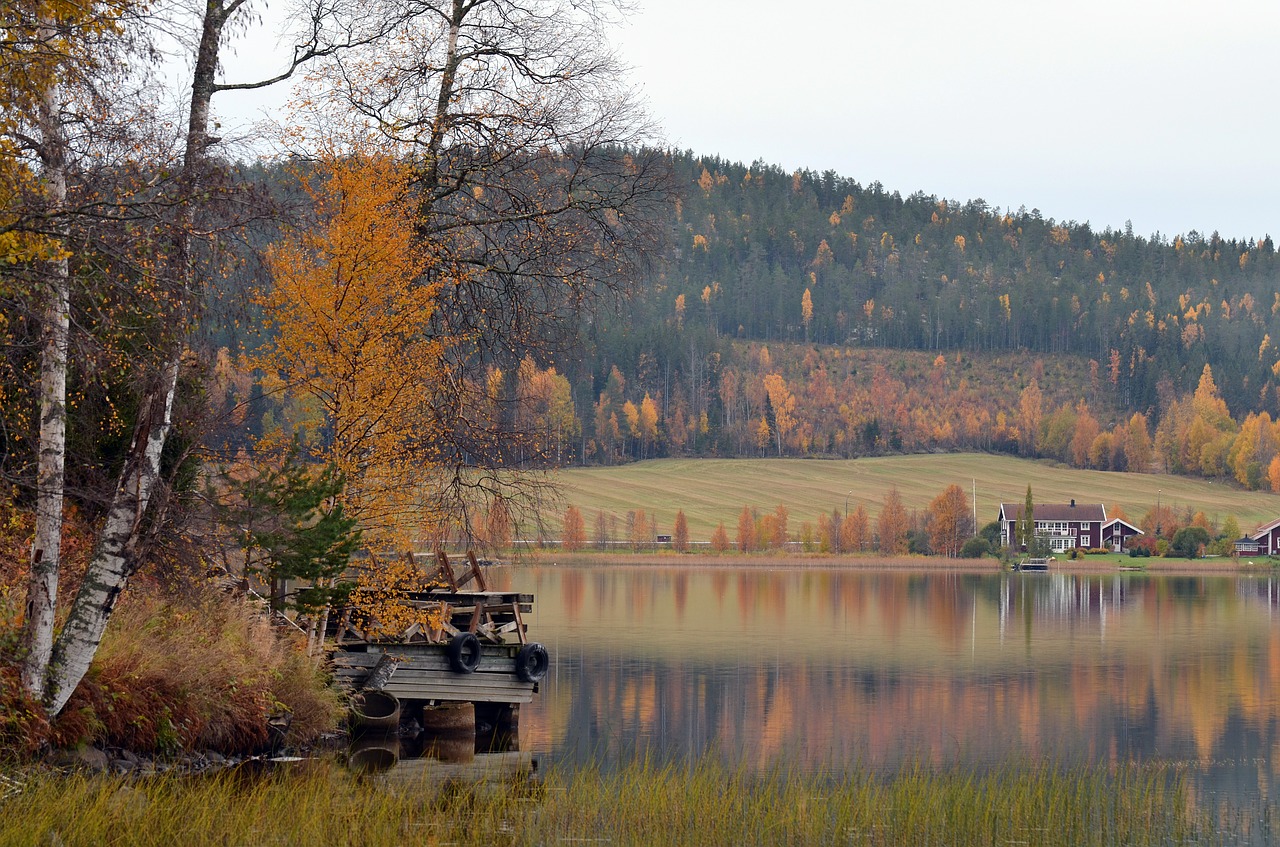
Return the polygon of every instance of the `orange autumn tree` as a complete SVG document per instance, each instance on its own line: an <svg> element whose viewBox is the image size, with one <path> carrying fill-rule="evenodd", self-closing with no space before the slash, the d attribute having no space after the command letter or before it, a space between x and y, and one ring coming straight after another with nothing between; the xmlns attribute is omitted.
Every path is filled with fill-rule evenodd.
<svg viewBox="0 0 1280 847"><path fill-rule="evenodd" d="M683 553L689 549L689 530L686 516L683 510L678 510L674 519L673 536L673 544L675 551Z"/></svg>
<svg viewBox="0 0 1280 847"><path fill-rule="evenodd" d="M757 546L756 522L754 513L750 506L744 506L738 520L737 543L738 549L742 552L752 552Z"/></svg>
<svg viewBox="0 0 1280 847"><path fill-rule="evenodd" d="M839 530L840 546L841 552L857 552L866 548L870 535L870 525L869 516L865 506L859 503L854 512L842 519Z"/></svg>
<svg viewBox="0 0 1280 847"><path fill-rule="evenodd" d="M566 509L563 521L563 528L562 545L564 550L571 552L581 550L586 541L585 524L581 511L574 506L570 504Z"/></svg>
<svg viewBox="0 0 1280 847"><path fill-rule="evenodd" d="M950 557L958 557L961 546L971 534L971 519L968 499L963 489L955 483L947 487L944 492L934 499L929 506L929 532L931 546L936 553Z"/></svg>
<svg viewBox="0 0 1280 847"><path fill-rule="evenodd" d="M717 553L723 553L731 549L730 542L725 525L722 521L713 532L710 539L710 545L712 550Z"/></svg>
<svg viewBox="0 0 1280 847"><path fill-rule="evenodd" d="M265 259L274 284L258 294L272 340L253 355L253 364L265 372L264 384L312 412L306 447L315 462L336 467L346 481L337 498L359 525L371 550L410 550L410 541L439 525L442 517L423 504L433 502L420 492L437 458L432 452L434 424L428 414L431 383L441 379L443 344L428 330L440 283L424 281L432 263L414 232L408 205L408 174L404 165L389 157L357 151L345 156L328 155L302 184L312 204L312 220L266 250ZM405 587L422 584L427 577L410 560L393 558L362 568L352 599L367 634L393 638L414 622L430 626L429 614L386 598L401 598ZM256 447L268 455L290 441L292 433L266 432Z"/></svg>
<svg viewBox="0 0 1280 847"><path fill-rule="evenodd" d="M325 437L309 440L313 458L337 466L348 482L342 498L373 546L403 550L421 522L432 518L419 512L415 495L425 467L432 465L430 421L423 408L431 383L441 378L443 344L426 330L436 305L439 282L423 282L430 260L415 234L407 198L408 172L404 165L389 157L358 152L348 156L329 156L319 163L319 178L302 180L315 216L311 224L267 249L266 260L274 285L257 296L273 337L254 357L254 364L267 373L267 384L312 406L319 414ZM262 447L273 447L269 435Z"/></svg>
<svg viewBox="0 0 1280 847"><path fill-rule="evenodd" d="M906 552L908 547L906 536L909 525L909 519L898 489L894 485L887 493L877 521L878 549L881 553L887 555L898 555Z"/></svg>

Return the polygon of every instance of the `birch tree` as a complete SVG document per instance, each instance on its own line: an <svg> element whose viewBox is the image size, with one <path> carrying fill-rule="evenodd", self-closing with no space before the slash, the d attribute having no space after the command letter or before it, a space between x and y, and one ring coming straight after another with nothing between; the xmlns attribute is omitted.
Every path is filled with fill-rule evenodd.
<svg viewBox="0 0 1280 847"><path fill-rule="evenodd" d="M532 477L510 473L532 455L541 460L537 434L519 431L517 373L527 355L543 367L576 341L577 326L604 293L625 293L643 270L659 233L656 222L672 196L667 166L656 152L641 152L637 146L653 137L650 125L624 78L624 69L609 47L609 30L620 20L620 7L608 2L579 3L568 0L425 0L414 5L391 39L375 48L336 54L311 76L297 109L291 142L304 151L319 139L376 138L381 151L413 163L417 234L441 260L420 282L442 281L430 331L448 342L444 357L448 373L426 405L438 418L430 428L440 460L433 488L440 510L465 501L473 492L504 499L519 498ZM496 395L480 397L490 367L507 376ZM488 404L497 408L493 417L469 413ZM371 9L389 9L397 4L376 0Z"/></svg>
<svg viewBox="0 0 1280 847"><path fill-rule="evenodd" d="M269 79L243 83L218 81L219 62L229 25L252 19L245 0L207 0L195 30L195 55L184 142L160 205L177 211L166 226L168 235L149 272L166 281L174 308L164 351L155 369L137 376L143 386L131 440L106 511L93 556L62 630L48 653L40 646L52 640L53 620L51 613L31 617L24 636L32 649L25 678L32 690L41 692L49 714L59 713L90 666L119 596L139 564L139 547L150 517L148 513L161 478L161 459L170 434L175 397L186 346L185 333L201 302L202 292L197 266L196 206L204 199L211 164L210 149L218 141L209 134L211 100L218 91L259 88L288 78L307 61L377 37L383 32L349 26L336 30L328 28L327 4L318 2L300 19L309 23L282 72ZM51 431L47 440L42 431L40 451L56 452L57 431ZM56 566L46 569L55 588L50 597L56 596ZM53 604L37 593L28 605ZM65 356L52 367L65 373ZM64 72L70 64L58 66Z"/></svg>
<svg viewBox="0 0 1280 847"><path fill-rule="evenodd" d="M24 636L23 685L36 696L43 692L52 651L60 565L66 458L68 353L71 321L71 281L69 235L76 212L67 196L76 157L116 115L104 98L103 88L120 81L126 20L140 11L144 4L130 0L99 0L85 4L60 0L19 0L0 9L0 253L8 277L20 272L40 329L40 366L36 445L36 524L30 551ZM79 133L79 149L71 142L72 131Z"/></svg>

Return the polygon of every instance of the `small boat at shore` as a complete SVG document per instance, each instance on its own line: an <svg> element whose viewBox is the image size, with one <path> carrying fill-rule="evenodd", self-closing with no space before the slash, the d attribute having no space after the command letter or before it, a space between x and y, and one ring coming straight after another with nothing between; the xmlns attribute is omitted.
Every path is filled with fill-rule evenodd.
<svg viewBox="0 0 1280 847"><path fill-rule="evenodd" d="M1013 570L1017 572L1044 572L1048 570L1049 563L1049 559L1045 558L1026 558L1014 564Z"/></svg>

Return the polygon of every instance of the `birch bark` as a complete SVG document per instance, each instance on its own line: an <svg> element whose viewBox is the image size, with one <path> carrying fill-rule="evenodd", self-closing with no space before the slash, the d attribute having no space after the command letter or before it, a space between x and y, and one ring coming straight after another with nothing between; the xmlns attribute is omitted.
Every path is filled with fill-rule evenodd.
<svg viewBox="0 0 1280 847"><path fill-rule="evenodd" d="M52 649L45 688L45 706L50 715L59 714L92 663L118 598L138 564L136 552L148 505L161 474L161 458L170 430L183 349L182 334L178 333L156 378L145 395L125 462L93 555L67 621ZM207 158L210 99L216 90L215 76L222 32L228 18L242 5L243 0L225 4L219 0L209 0L205 7L193 78L183 172L188 199L198 195ZM191 260L194 205L188 201L180 213L170 259L179 277L185 302L195 291L194 269Z"/></svg>
<svg viewBox="0 0 1280 847"><path fill-rule="evenodd" d="M22 669L22 685L36 697L43 693L52 647L61 552L66 443L66 396L69 326L69 262L65 255L48 263L48 280L43 309L37 486L36 525L31 550L24 637L27 650ZM62 116L61 86L52 79L39 98L38 123L41 138L39 148L48 214L55 220L66 207L68 147ZM48 45L57 35L52 23L47 21L40 27L38 41ZM56 230L65 235L65 226L59 225Z"/></svg>

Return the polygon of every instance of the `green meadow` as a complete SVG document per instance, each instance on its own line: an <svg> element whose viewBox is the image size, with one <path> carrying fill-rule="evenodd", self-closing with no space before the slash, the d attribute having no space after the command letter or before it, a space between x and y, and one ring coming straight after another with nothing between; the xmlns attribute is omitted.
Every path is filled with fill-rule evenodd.
<svg viewBox="0 0 1280 847"><path fill-rule="evenodd" d="M1265 492L1248 492L1231 483L1159 474L1122 473L1071 469L1049 462L986 454L925 454L843 460L791 459L662 459L617 466L563 469L554 476L562 488L563 502L582 509L590 538L593 519L599 510L623 519L628 511L641 509L658 520L658 533L670 533L676 510L684 510L693 540L706 540L720 521L733 533L743 505L770 511L780 503L787 507L792 533L805 521L814 522L819 514L865 506L874 519L890 486L897 487L908 509L923 509L950 484L960 485L971 499L976 495L979 526L997 518L1000 502L1023 502L1029 484L1036 502L1103 502L1112 516L1117 506L1135 523L1158 501L1180 513L1189 507L1218 522L1233 514L1244 532L1280 516L1280 496ZM548 515L551 526L558 527L561 514Z"/></svg>

